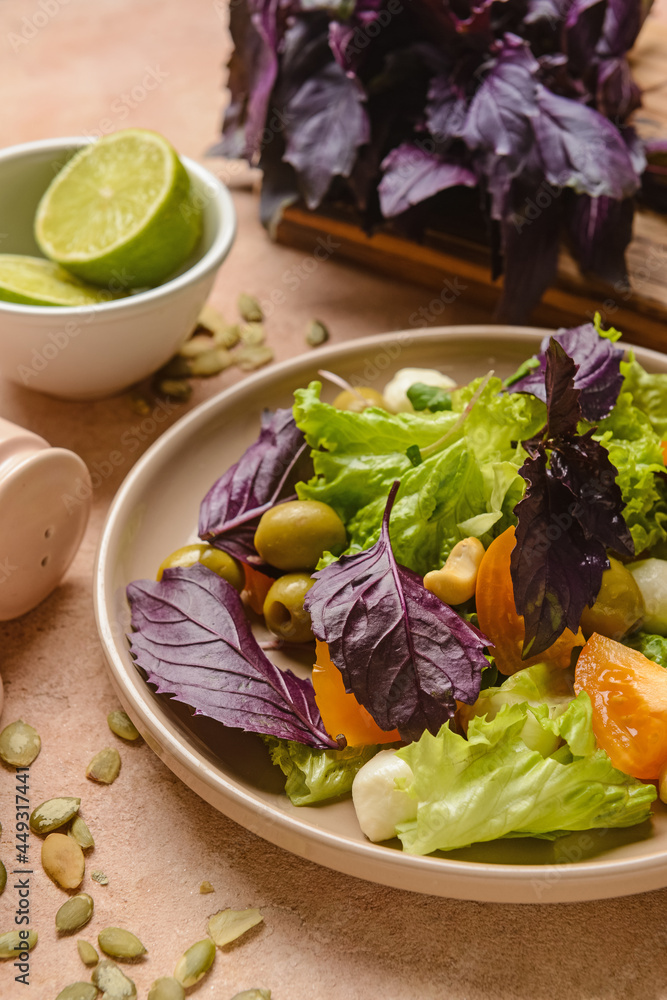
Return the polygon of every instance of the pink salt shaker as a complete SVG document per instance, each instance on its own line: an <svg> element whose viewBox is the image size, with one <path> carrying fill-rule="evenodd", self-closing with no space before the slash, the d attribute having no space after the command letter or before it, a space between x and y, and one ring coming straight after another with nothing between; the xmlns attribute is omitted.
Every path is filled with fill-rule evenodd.
<svg viewBox="0 0 667 1000"><path fill-rule="evenodd" d="M53 591L70 565L80 545L88 520L92 490L89 473L83 459L67 449L52 447L38 435L0 418L0 620L4 621L18 617L33 609Z"/></svg>

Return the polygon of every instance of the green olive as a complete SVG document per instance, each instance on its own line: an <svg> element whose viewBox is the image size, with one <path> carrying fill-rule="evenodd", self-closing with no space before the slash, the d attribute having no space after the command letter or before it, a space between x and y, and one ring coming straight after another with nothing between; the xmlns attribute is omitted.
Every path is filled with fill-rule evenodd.
<svg viewBox="0 0 667 1000"><path fill-rule="evenodd" d="M161 580L164 570L168 568L179 567L189 567L198 562L204 565L226 580L240 593L245 585L245 575L241 564L226 553L204 543L198 543L182 547L174 551L163 561L158 570L157 581Z"/></svg>
<svg viewBox="0 0 667 1000"><path fill-rule="evenodd" d="M338 409L356 412L362 412L370 406L378 407L387 410L387 405L382 394L376 390L369 387L362 386L357 388L353 391L349 390L344 390L337 395L333 402L333 406ZM359 398L362 395L363 399Z"/></svg>
<svg viewBox="0 0 667 1000"><path fill-rule="evenodd" d="M579 623L586 639L595 632L617 641L624 637L640 625L645 612L641 591L629 570L619 561L610 557L610 567L603 573L601 589L593 606L585 608Z"/></svg>
<svg viewBox="0 0 667 1000"><path fill-rule="evenodd" d="M289 642L305 642L314 639L310 615L303 607L305 595L314 582L307 573L289 573L277 579L270 588L264 602L263 611L267 627L275 634Z"/></svg>
<svg viewBox="0 0 667 1000"><path fill-rule="evenodd" d="M347 547L347 537L344 525L335 511L326 504L319 501L300 501L289 501L275 506L262 515L254 537L254 545L262 560L272 566L285 571L314 569L325 550L338 555Z"/></svg>

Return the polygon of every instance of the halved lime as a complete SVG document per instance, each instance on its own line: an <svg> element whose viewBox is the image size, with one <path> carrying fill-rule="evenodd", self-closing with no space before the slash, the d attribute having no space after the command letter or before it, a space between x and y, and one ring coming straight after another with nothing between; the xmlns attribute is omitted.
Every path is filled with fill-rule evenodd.
<svg viewBox="0 0 667 1000"><path fill-rule="evenodd" d="M132 288L156 285L163 281L183 263L195 247L201 232L201 207L194 199L189 176L171 145L160 134L140 129L128 129L111 134L81 149L56 176L40 201L35 222L35 237L45 255L87 281L113 288Z"/></svg>
<svg viewBox="0 0 667 1000"><path fill-rule="evenodd" d="M36 257L6 254L0 254L0 300L27 305L70 307L92 305L107 301L118 296L112 292L84 283L50 260Z"/></svg>

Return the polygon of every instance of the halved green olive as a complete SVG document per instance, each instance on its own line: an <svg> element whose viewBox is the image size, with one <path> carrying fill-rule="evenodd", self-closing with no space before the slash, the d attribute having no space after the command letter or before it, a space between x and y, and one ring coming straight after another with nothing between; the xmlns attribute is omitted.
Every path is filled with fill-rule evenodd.
<svg viewBox="0 0 667 1000"><path fill-rule="evenodd" d="M204 543L197 543L182 547L174 551L163 561L158 570L157 581L161 580L164 570L168 568L179 567L189 567L198 562L206 566L218 575L225 579L240 593L245 585L245 575L239 562L225 552Z"/></svg>
<svg viewBox="0 0 667 1000"><path fill-rule="evenodd" d="M336 408L353 412L362 412L370 406L378 407L387 411L387 404L382 394L376 390L372 388L364 386L356 387L354 391L348 390L344 390L337 395L333 402L333 406Z"/></svg>
<svg viewBox="0 0 667 1000"><path fill-rule="evenodd" d="M254 537L254 545L262 560L272 566L285 571L313 570L326 550L338 555L347 547L347 535L344 525L337 513L325 503L310 500L300 501L296 500L279 504L262 515Z"/></svg>
<svg viewBox="0 0 667 1000"><path fill-rule="evenodd" d="M609 557L610 567L603 573L601 589L593 606L585 608L579 624L587 640L594 632L617 641L620 640L640 625L645 613L644 603L640 589L629 570L617 559Z"/></svg>
<svg viewBox="0 0 667 1000"><path fill-rule="evenodd" d="M264 617L268 628L279 637L291 642L306 642L314 639L310 615L304 608L304 597L315 581L306 573L291 573L278 578L272 585L267 594L263 608Z"/></svg>

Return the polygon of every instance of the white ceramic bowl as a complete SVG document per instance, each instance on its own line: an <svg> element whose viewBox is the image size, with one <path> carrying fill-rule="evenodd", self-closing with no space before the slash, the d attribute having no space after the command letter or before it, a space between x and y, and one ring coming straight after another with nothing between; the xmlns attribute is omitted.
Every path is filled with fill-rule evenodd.
<svg viewBox="0 0 667 1000"><path fill-rule="evenodd" d="M159 286L125 298L90 306L71 308L34 307L0 301L0 372L7 378L29 388L63 398L77 400L101 398L118 392L154 372L174 354L195 325L198 314L209 295L217 270L231 248L236 230L235 212L229 190L204 168L186 157L182 158L203 209L203 232L199 244L176 276ZM33 222L38 202L54 175L88 139L74 137L38 141L0 150L0 252L42 256L33 236Z"/></svg>

